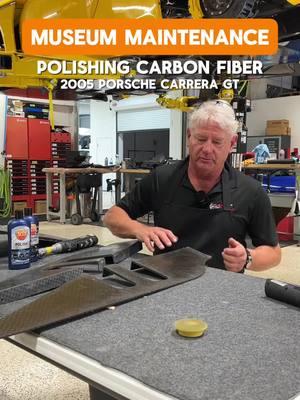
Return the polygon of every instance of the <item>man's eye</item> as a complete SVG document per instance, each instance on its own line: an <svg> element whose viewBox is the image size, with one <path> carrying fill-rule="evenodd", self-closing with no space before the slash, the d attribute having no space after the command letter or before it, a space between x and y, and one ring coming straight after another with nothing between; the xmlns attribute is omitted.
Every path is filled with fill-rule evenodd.
<svg viewBox="0 0 300 400"><path fill-rule="evenodd" d="M218 146L221 146L223 144L222 141L214 141L214 144Z"/></svg>

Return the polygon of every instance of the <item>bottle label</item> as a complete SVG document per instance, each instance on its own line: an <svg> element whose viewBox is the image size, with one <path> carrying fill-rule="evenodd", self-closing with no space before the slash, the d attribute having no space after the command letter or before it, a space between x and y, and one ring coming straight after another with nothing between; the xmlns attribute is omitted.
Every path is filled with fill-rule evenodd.
<svg viewBox="0 0 300 400"><path fill-rule="evenodd" d="M35 246L38 245L39 241L39 228L37 224L33 223L31 223L31 246Z"/></svg>
<svg viewBox="0 0 300 400"><path fill-rule="evenodd" d="M21 266L30 262L30 251L29 249L23 250L12 250L11 253L11 264L13 265L17 265Z"/></svg>
<svg viewBox="0 0 300 400"><path fill-rule="evenodd" d="M11 234L12 239L11 248L13 250L21 250L30 249L30 231L28 226L19 226L12 229Z"/></svg>

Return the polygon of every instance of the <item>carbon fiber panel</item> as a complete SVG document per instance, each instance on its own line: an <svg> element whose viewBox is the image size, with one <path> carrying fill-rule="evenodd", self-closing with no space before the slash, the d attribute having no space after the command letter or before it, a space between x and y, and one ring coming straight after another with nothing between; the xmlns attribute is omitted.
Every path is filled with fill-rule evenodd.
<svg viewBox="0 0 300 400"><path fill-rule="evenodd" d="M25 272L20 275L0 283L0 304L4 304L18 300L56 288L80 276L83 272L83 267L71 268L67 268L63 270L49 270L46 266L35 270Z"/></svg>
<svg viewBox="0 0 300 400"><path fill-rule="evenodd" d="M108 246L95 246L91 248L83 249L71 254L66 254L62 259L58 260L54 255L55 261L52 262L51 256L42 260L48 261L46 265L30 269L0 283L0 304L4 304L31 296L56 288L71 280L76 278L84 272L102 273L104 264L117 263L129 257L142 249L142 244L138 241L135 240L112 244Z"/></svg>
<svg viewBox="0 0 300 400"><path fill-rule="evenodd" d="M105 266L102 280L83 275L79 278L36 300L0 320L0 338L35 329L83 315L136 299L197 278L203 275L205 271L205 263L211 257L190 248L185 248L172 252L152 257L137 263L132 262L132 270L128 270L118 265ZM114 276L119 277L125 283L121 289L114 287L109 278ZM150 274L150 279L146 274Z"/></svg>

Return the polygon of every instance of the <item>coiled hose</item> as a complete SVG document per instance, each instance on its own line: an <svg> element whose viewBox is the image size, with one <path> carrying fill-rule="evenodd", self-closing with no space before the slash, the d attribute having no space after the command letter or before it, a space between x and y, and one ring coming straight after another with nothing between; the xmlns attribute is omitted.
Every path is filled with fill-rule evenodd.
<svg viewBox="0 0 300 400"><path fill-rule="evenodd" d="M7 217L11 215L11 178L10 173L9 171L2 168L0 168L0 217Z"/></svg>

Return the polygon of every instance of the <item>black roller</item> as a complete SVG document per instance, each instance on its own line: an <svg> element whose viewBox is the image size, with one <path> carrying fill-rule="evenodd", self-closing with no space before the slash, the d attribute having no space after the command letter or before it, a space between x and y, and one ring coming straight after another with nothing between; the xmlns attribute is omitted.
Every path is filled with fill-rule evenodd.
<svg viewBox="0 0 300 400"><path fill-rule="evenodd" d="M50 247L42 248L39 249L39 257L42 257L46 255L54 254L67 253L87 248L94 246L98 243L98 238L94 235L88 235L86 236L64 241L56 243Z"/></svg>
<svg viewBox="0 0 300 400"><path fill-rule="evenodd" d="M300 286L293 285L288 283L268 279L265 284L265 290L266 296L295 306L300 308Z"/></svg>

